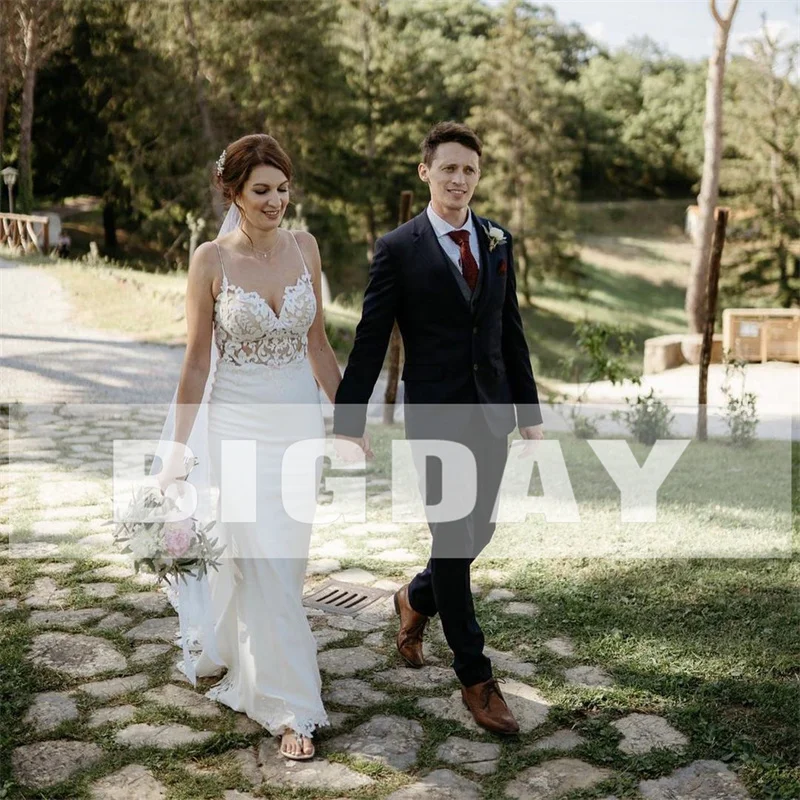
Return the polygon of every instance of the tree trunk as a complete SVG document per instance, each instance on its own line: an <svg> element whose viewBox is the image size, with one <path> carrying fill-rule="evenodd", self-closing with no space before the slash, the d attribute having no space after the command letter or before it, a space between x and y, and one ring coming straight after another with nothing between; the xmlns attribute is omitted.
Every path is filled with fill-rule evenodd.
<svg viewBox="0 0 800 800"><path fill-rule="evenodd" d="M396 321L395 321L390 339L389 350L387 384L384 396L383 423L388 425L394 423L394 417L402 356L402 338ZM401 193L398 226L403 224L411 219L411 211L413 199L413 192L406 190Z"/></svg>
<svg viewBox="0 0 800 800"><path fill-rule="evenodd" d="M708 282L706 292L706 317L701 348L699 371L697 438L702 441L707 440L707 379L712 350L721 259L725 241L726 228L729 214L728 209L719 209L717 215L711 255L708 273Z"/></svg>
<svg viewBox="0 0 800 800"><path fill-rule="evenodd" d="M32 152L32 130L34 110L37 66L38 26L32 17L23 32L25 53L23 72L23 88L20 121L19 168L19 181L17 210L22 213L30 213L33 206Z"/></svg>
<svg viewBox="0 0 800 800"><path fill-rule="evenodd" d="M691 267L685 302L685 308L690 330L695 333L704 330L706 313L705 295L708 277L708 266L714 228L714 211L718 200L721 156L722 152L722 95L728 39L732 20L739 0L731 0L726 18L721 17L717 11L716 0L711 0L711 12L717 23L713 53L709 61L709 70L706 87L706 99L704 129L705 150L700 192L698 196L699 215L698 236Z"/></svg>
<svg viewBox="0 0 800 800"><path fill-rule="evenodd" d="M9 29L8 14L11 6L5 0L0 0L0 63L3 67L0 71L0 162L1 164L4 145L5 119L10 80L10 66L11 60L8 43Z"/></svg>
<svg viewBox="0 0 800 800"><path fill-rule="evenodd" d="M208 151L212 155L208 165L209 174L213 174L218 143L204 89L200 58L200 49L197 38L191 6L191 0L183 0L184 26L186 31L190 54L192 77L195 88L195 95L201 122L204 137ZM214 214L220 226L224 217L224 206L221 195L218 189L212 188L210 201Z"/></svg>
<svg viewBox="0 0 800 800"><path fill-rule="evenodd" d="M106 197L104 202L103 211L104 245L106 253L112 253L118 249L118 242L116 230L116 217L114 201Z"/></svg>
<svg viewBox="0 0 800 800"><path fill-rule="evenodd" d="M32 131L34 112L36 77L38 71L52 54L62 45L70 29L70 16L65 10L63 0L15 0L13 4L13 15L4 17L10 31L4 46L20 70L22 81L22 102L20 115L19 158L19 211L29 212L33 205L32 150ZM4 0L6 13L10 15L9 0Z"/></svg>
<svg viewBox="0 0 800 800"><path fill-rule="evenodd" d="M375 175L376 148L375 115L375 108L373 86L373 37L371 23L372 8L369 3L364 3L361 8L362 57L365 93L366 116L366 173L371 176ZM373 258L375 243L378 237L377 232L377 224L374 200L370 190L367 197L366 220L367 258L370 262Z"/></svg>
<svg viewBox="0 0 800 800"><path fill-rule="evenodd" d="M531 306L531 285L532 281L529 268L530 264L526 246L525 202L524 187L515 182L515 212L514 217L516 224L516 248L515 261L517 289L522 292L526 305ZM513 163L519 163L516 157Z"/></svg>
<svg viewBox="0 0 800 800"><path fill-rule="evenodd" d="M2 162L2 156L4 145L5 114L9 89L7 79L7 75L4 73L0 78L0 162Z"/></svg>
<svg viewBox="0 0 800 800"><path fill-rule="evenodd" d="M374 249L377 238L377 230L375 212L371 198L369 198L367 207L365 211L366 237L367 250L366 255L367 261L371 262L374 255Z"/></svg>

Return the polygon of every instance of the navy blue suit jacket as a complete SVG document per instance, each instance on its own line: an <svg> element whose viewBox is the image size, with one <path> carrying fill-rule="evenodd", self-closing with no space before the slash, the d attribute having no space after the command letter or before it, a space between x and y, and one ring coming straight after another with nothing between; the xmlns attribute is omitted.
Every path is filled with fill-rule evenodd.
<svg viewBox="0 0 800 800"><path fill-rule="evenodd" d="M356 437L363 435L368 401L381 370L395 319L402 336L406 358L402 375L405 385L407 435L428 438L422 428L430 428L418 413L419 431L411 431L414 406L446 406L449 411L462 404L479 404L493 433L507 436L516 424L527 426L541 423L538 396L517 301L511 233L502 228L506 241L490 250L485 226L491 222L472 213L480 245L479 283L471 299L459 284L463 279L441 246L425 211L377 240L361 316L346 370L336 396L333 433Z"/></svg>

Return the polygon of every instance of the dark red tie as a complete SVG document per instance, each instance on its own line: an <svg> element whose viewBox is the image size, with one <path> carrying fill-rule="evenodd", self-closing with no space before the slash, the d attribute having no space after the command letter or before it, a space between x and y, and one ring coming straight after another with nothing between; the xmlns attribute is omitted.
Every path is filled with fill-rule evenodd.
<svg viewBox="0 0 800 800"><path fill-rule="evenodd" d="M469 232L463 229L448 232L447 235L459 245L463 275L471 291L474 291L477 284L479 268L470 248L469 243Z"/></svg>

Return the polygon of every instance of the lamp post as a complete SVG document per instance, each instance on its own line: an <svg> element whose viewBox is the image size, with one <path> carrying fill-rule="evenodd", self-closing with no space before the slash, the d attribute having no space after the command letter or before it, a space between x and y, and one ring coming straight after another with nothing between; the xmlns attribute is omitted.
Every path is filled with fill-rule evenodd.
<svg viewBox="0 0 800 800"><path fill-rule="evenodd" d="M6 186L8 187L9 207L9 212L12 214L14 210L13 205L13 187L17 180L18 170L12 167L7 167L0 172L0 173Z"/></svg>

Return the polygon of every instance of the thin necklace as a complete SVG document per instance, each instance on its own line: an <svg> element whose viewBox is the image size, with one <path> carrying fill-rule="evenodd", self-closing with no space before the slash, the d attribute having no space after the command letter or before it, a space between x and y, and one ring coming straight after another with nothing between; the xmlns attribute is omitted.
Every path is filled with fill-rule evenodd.
<svg viewBox="0 0 800 800"><path fill-rule="evenodd" d="M277 247L280 242L280 235L278 235L276 243L267 251L260 251L255 248L251 242L251 248L256 255L266 259L266 258L270 256Z"/></svg>

